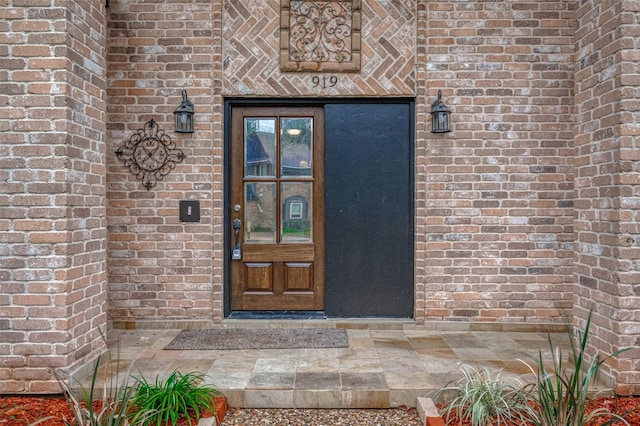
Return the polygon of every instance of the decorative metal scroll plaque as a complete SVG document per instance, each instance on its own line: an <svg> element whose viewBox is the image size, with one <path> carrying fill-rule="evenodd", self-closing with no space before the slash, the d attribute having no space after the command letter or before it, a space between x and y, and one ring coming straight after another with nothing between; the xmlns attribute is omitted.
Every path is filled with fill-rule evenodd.
<svg viewBox="0 0 640 426"><path fill-rule="evenodd" d="M281 0L281 50L280 55L281 71L328 72L356 72L360 70L361 60L360 44L361 40L361 0L310 1L306 0Z"/></svg>
<svg viewBox="0 0 640 426"><path fill-rule="evenodd" d="M152 119L146 123L142 129L138 129L123 146L119 147L115 152L117 156L142 183L144 187L148 190L155 186L158 181L163 179L177 164L186 158L182 151L176 148L175 144L162 128Z"/></svg>

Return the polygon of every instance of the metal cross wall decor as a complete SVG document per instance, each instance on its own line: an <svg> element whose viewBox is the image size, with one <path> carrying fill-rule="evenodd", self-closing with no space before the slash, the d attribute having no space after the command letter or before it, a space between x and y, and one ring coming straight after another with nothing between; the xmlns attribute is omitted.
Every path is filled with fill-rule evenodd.
<svg viewBox="0 0 640 426"><path fill-rule="evenodd" d="M119 147L115 152L118 158L123 161L125 166L142 182L144 187L148 190L155 186L158 181L163 179L177 164L186 158L182 151L176 148L170 137L158 125L152 118L142 129L138 129L123 146Z"/></svg>

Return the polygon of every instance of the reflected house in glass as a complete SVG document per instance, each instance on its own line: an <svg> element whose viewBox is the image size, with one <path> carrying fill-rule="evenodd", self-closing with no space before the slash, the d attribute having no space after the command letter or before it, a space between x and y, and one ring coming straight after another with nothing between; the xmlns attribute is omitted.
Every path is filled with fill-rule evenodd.
<svg viewBox="0 0 640 426"><path fill-rule="evenodd" d="M296 183L283 183L282 192L283 201L282 204L282 241L291 242L307 242L311 240L312 236L312 223L310 219L312 212L312 188L311 183Z"/></svg>
<svg viewBox="0 0 640 426"><path fill-rule="evenodd" d="M311 239L312 225L309 217L312 211L312 174L313 162L311 154L312 140L312 121L307 118L281 118L279 138L276 134L272 119L252 119L245 123L247 131L245 141L245 189L245 241L271 243L280 242L305 242ZM280 237L276 236L276 221L279 221ZM279 214L276 207L280 203Z"/></svg>
<svg viewBox="0 0 640 426"><path fill-rule="evenodd" d="M313 122L310 118L281 118L281 138L280 138L282 157L282 176L290 177L301 176L312 177L312 150L313 138L312 134Z"/></svg>
<svg viewBox="0 0 640 426"><path fill-rule="evenodd" d="M300 159L299 161L295 161L291 164L283 164L282 169L283 167L283 174L287 176L311 176L311 168L307 160Z"/></svg>
<svg viewBox="0 0 640 426"><path fill-rule="evenodd" d="M273 182L246 182L245 187L245 239L249 241L263 241L268 242L273 241L275 226L275 188ZM274 177L275 171L274 134L270 132L252 131L247 134L245 144L245 177Z"/></svg>
<svg viewBox="0 0 640 426"><path fill-rule="evenodd" d="M262 140L267 139L271 139L271 143L266 146L273 146L273 134L261 132L252 132L247 135L246 142L246 153L245 176L274 176L275 165L273 163L274 153L268 153L266 150Z"/></svg>

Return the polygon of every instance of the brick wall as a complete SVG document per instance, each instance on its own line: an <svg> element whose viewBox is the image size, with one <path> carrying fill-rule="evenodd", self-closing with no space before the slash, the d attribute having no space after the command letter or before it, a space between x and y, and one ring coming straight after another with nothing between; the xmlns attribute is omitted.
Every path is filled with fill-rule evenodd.
<svg viewBox="0 0 640 426"><path fill-rule="evenodd" d="M426 169L427 161L427 142L430 136L430 108L428 104L429 100L427 96L427 33L428 1L418 1L416 11L416 62L415 66L416 80L415 126L414 159L415 188L414 203L415 214L414 221L414 250L415 254L414 263L414 319L419 323L425 322L426 309L425 290L427 283L426 271L427 265L426 241L427 207L426 191L427 181Z"/></svg>
<svg viewBox="0 0 640 426"><path fill-rule="evenodd" d="M0 1L0 140L0 322L0 393L28 392L33 393L60 392L50 367L64 372L79 367L103 348L98 330L106 325L106 268L105 257L106 239L104 145L104 119L105 103L103 6L98 2L68 2L62 8L51 0Z"/></svg>
<svg viewBox="0 0 640 426"><path fill-rule="evenodd" d="M427 137L424 148L419 148L417 164L417 207L424 215L418 214L417 223L418 257L418 291L424 290L424 301L418 300L418 308L424 306L425 318L494 321L537 321L562 320L562 315L571 315L572 300L573 216L572 122L573 56L573 23L575 0L485 2L433 1L419 2L419 10L425 9L425 70L427 101L432 103L439 89L452 111L453 133L435 136L418 128Z"/></svg>
<svg viewBox="0 0 640 426"><path fill-rule="evenodd" d="M640 266L636 260L640 255L640 229L637 222L640 208L637 187L640 182L638 113L639 109L637 100L639 63L637 34L640 29L640 8L636 1L583 1L577 12L578 25L575 87L576 117L575 157L576 257L575 324L583 330L588 314L593 309L590 353L609 354L623 347L637 347L633 351L625 352L615 360L604 365L603 369L612 381L617 378L617 391L622 394L640 394L640 320L637 313L640 302Z"/></svg>
<svg viewBox="0 0 640 426"><path fill-rule="evenodd" d="M362 51L367 64L361 74L341 75L339 84L324 91L312 83L313 73L280 73L279 68L279 37L280 15L279 1L246 0L235 2L211 2L112 2L108 11L108 204L109 238L108 253L110 318L119 322L150 320L220 320L223 315L223 175L222 96L311 96L412 95L414 80L413 62L415 15L411 1L403 1L388 8L381 2L369 2L362 19L369 28L378 28L375 38L363 41ZM135 131L153 117L188 157L150 191L146 190L113 154ZM173 110L179 105L181 89L186 89L196 108L196 131L192 136L173 133ZM178 219L178 204L180 199L198 199L201 204L201 224L181 224Z"/></svg>
<svg viewBox="0 0 640 426"><path fill-rule="evenodd" d="M112 2L108 10L108 50L107 54L108 102L107 148L109 241L108 248L110 317L117 321L183 319L209 320L222 317L223 188L222 179L222 101L220 96L221 50L220 42L221 2L174 1L152 2ZM114 154L134 132L151 119L155 120L187 158L152 189L146 190ZM187 89L189 98L195 105L195 134L174 134L173 110L180 105L182 89ZM178 209L180 200L200 200L201 223L180 223Z"/></svg>
<svg viewBox="0 0 640 426"><path fill-rule="evenodd" d="M109 154L146 121L154 117L187 155L187 159L152 191L146 191L113 155L109 155L109 220L110 312L115 320L210 318L210 303L222 303L222 193L209 190L213 182L222 183L222 133L210 111L222 105L209 102L210 96L416 96L416 319L470 319L494 321L548 320L570 314L572 273L572 171L570 160L572 134L572 1L479 3L439 2L401 2L387 5L372 0L363 4L362 72L338 75L338 85L321 89L312 84L313 73L280 73L279 68L279 3L246 0L223 5L185 4L114 3L109 11ZM454 134L436 137L428 132L428 108L438 89L443 89L445 100L454 110ZM171 118L182 88L187 88L196 105L198 131L192 136L172 134ZM202 223L182 226L177 219L178 200L188 198L202 200ZM209 65L211 49L220 49L222 61ZM211 27L220 26L222 40L213 36ZM215 11L222 21L204 19ZM222 311L217 309L213 318L222 318ZM212 258L215 271L206 267Z"/></svg>
<svg viewBox="0 0 640 426"><path fill-rule="evenodd" d="M71 0L62 8L47 0L0 0L0 289L0 393L59 391L48 367L72 370L94 357L103 347L97 330L106 326L107 312L113 321L220 320L223 316L224 193L223 97L313 97L416 96L416 256L415 260L416 320L505 321L562 321L574 311L580 327L595 302L593 351L607 352L639 344L638 291L637 156L637 2L629 0L458 1L364 0L362 10L362 71L338 76L338 85L323 88L313 84L314 74L279 72L279 1L203 1L113 1L107 10L101 1ZM150 119L157 121L187 158L149 192L116 157L115 151ZM606 365L606 373L622 393L640 393L637 348ZM439 89L452 110L453 133L438 135L429 133L429 108ZM173 113L185 88L196 107L196 134L173 133ZM182 199L200 200L202 222L189 224L179 222L178 205Z"/></svg>

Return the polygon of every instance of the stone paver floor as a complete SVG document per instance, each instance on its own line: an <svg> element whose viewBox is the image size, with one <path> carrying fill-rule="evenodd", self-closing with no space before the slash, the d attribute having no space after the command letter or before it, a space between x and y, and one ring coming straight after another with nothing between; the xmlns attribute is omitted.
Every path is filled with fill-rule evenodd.
<svg viewBox="0 0 640 426"><path fill-rule="evenodd" d="M415 406L416 399L442 387L461 376L460 365L464 363L502 373L502 377L521 376L529 372L521 360L528 360L526 354L535 355L539 349L548 354L547 333L532 327L523 331L470 331L461 326L424 327L408 321L341 321L317 320L275 321L227 320L218 327L342 327L348 330L349 348L260 350L162 350L178 334L180 330L112 330L107 337L112 356L119 352L119 361L105 362L104 367L115 380L116 369L120 383L130 375L142 375L149 381L165 377L176 369L183 373L194 371L207 375L207 381L222 391L228 398L231 406L263 408L380 408L404 405ZM567 333L550 333L554 342L566 349L568 345Z"/></svg>

